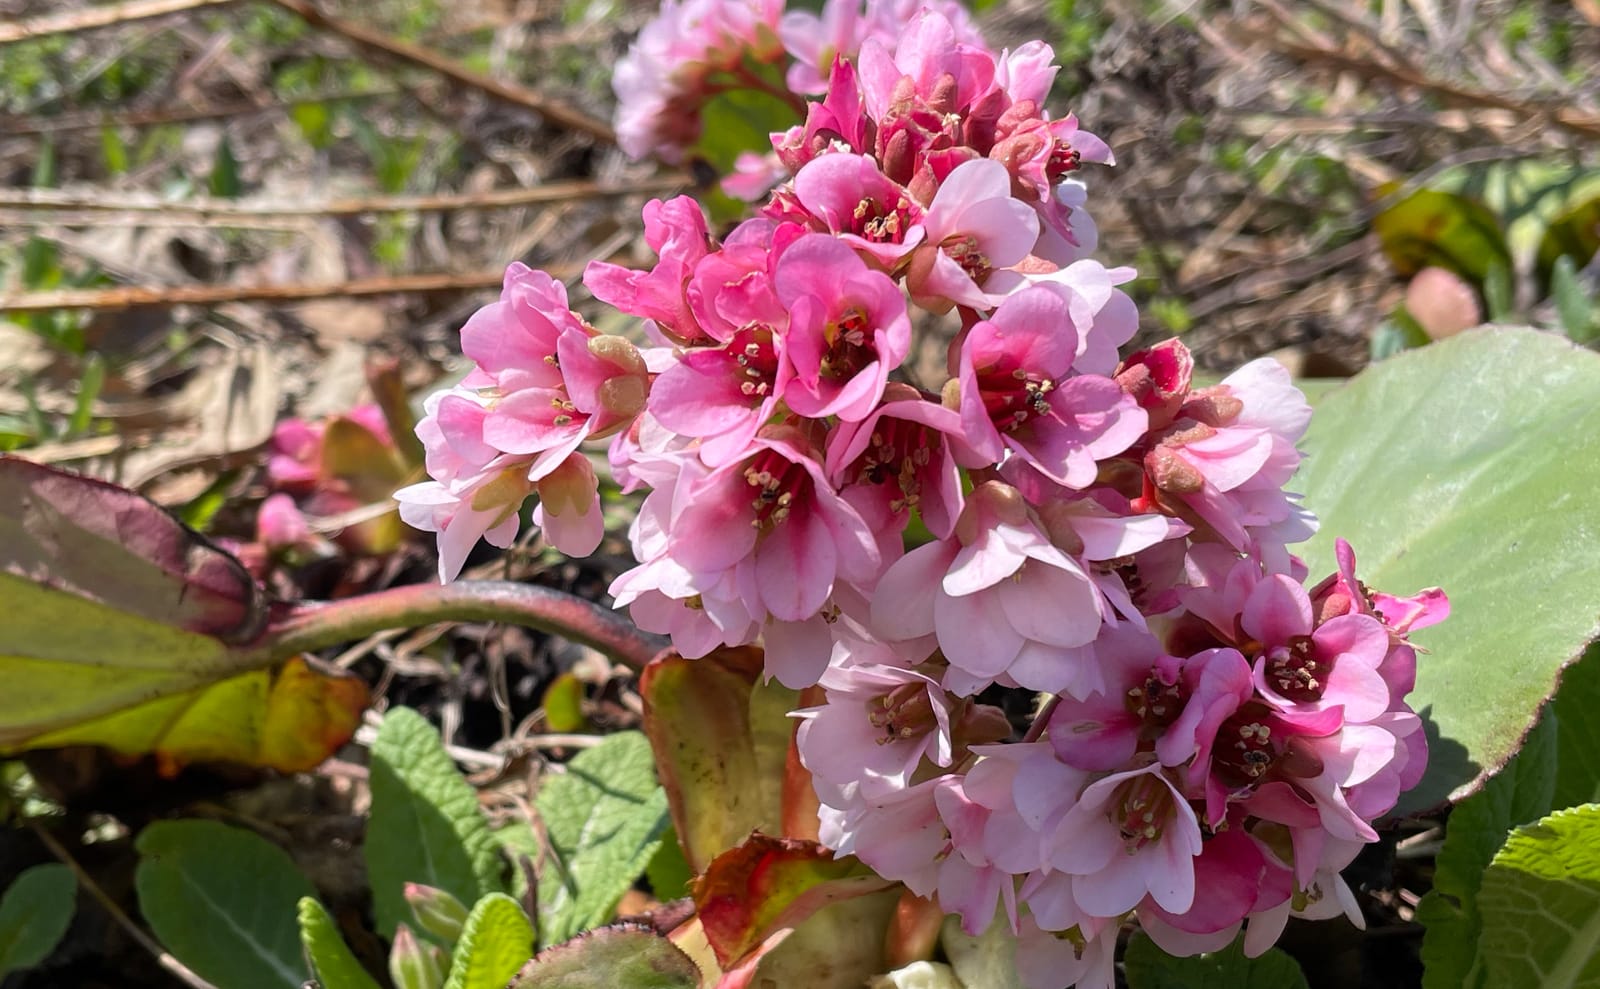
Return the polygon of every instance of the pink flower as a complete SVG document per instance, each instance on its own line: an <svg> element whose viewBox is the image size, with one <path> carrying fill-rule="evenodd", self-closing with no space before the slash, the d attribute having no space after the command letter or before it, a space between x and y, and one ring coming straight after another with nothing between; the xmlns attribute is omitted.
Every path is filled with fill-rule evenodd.
<svg viewBox="0 0 1600 989"><path fill-rule="evenodd" d="M997 462L1008 449L1055 483L1080 490L1095 481L1098 461L1123 451L1144 433L1147 416L1110 378L1071 374L1076 354L1076 330L1067 301L1050 289L1031 286L1007 298L988 321L976 324L962 345L959 359L960 410L970 452L964 466Z"/></svg>
<svg viewBox="0 0 1600 989"><path fill-rule="evenodd" d="M823 229L835 235L846 244L873 257L885 267L892 268L923 239L923 209L904 188L884 176L873 157L842 152L822 155L800 168L793 182L795 198Z"/></svg>
<svg viewBox="0 0 1600 989"><path fill-rule="evenodd" d="M446 484L428 480L394 492L402 520L416 529L438 533L439 569L441 582L453 580L460 572L470 551L481 537L498 548L510 548L521 524L517 513L522 503L535 491L535 484L527 477L527 461L505 457L497 460L481 473Z"/></svg>
<svg viewBox="0 0 1600 989"><path fill-rule="evenodd" d="M1158 763L1143 768L1114 774L1090 784L1046 840L1046 851L1053 868L1074 875L1072 894L1079 908L1097 917L1114 917L1133 909L1146 895L1170 913L1187 913L1195 900L1195 860L1201 851L1201 835L1196 815Z"/></svg>
<svg viewBox="0 0 1600 989"><path fill-rule="evenodd" d="M643 209L646 241L660 259L650 271L636 271L606 262L592 261L584 273L584 283L595 297L625 313L653 321L658 328L679 343L692 343L705 337L695 319L684 292L697 264L711 251L711 238L698 202L685 195L668 201L652 200Z"/></svg>
<svg viewBox="0 0 1600 989"><path fill-rule="evenodd" d="M789 247L779 262L775 277L777 294L791 313L785 348L786 365L779 375L779 388L790 407L799 414L815 418L836 416L848 422L866 419L882 396L889 372L900 365L909 350L911 329L904 298L898 286L883 273L871 270L843 241L819 234L804 236Z"/></svg>
<svg viewBox="0 0 1600 989"><path fill-rule="evenodd" d="M910 512L917 511L933 536L944 540L952 534L963 505L960 472L950 452L950 437L959 435L960 421L956 411L925 399L909 386L892 382L886 387L883 403L861 422L841 422L829 437L826 461L829 476L841 487L841 494L870 520L882 519L873 526L898 543ZM900 553L884 554L885 560L899 557Z"/></svg>
<svg viewBox="0 0 1600 989"><path fill-rule="evenodd" d="M1260 644L1253 660L1255 686L1269 702L1283 710L1317 712L1341 707L1345 723L1368 722L1390 709L1389 689L1377 669L1388 652L1388 635L1376 619L1355 613L1336 617L1314 628L1310 599L1300 584L1279 574L1264 578L1251 592L1239 620L1244 633Z"/></svg>
<svg viewBox="0 0 1600 989"><path fill-rule="evenodd" d="M1038 224L1032 208L1012 197L1010 177L1000 163L979 159L959 164L941 184L923 220L927 244L914 253L908 280L913 299L937 312L953 303L977 309L992 309L1002 298L985 292L984 286L993 272L1016 265L1029 255L1037 238Z"/></svg>
<svg viewBox="0 0 1600 989"><path fill-rule="evenodd" d="M746 454L757 431L772 417L779 398L783 337L767 326L753 325L740 330L721 348L698 348L684 353L677 364L655 380L649 406L654 417L667 429L703 440L698 453L709 466L721 466Z"/></svg>
<svg viewBox="0 0 1600 989"><path fill-rule="evenodd" d="M1059 759L1068 765L1091 771L1110 771L1126 767L1141 748L1149 751L1184 713L1190 690L1181 677L1182 661L1165 654L1153 636L1129 626L1108 627L1094 643L1095 655L1106 668L1107 691L1079 699L1064 695L1059 697L1049 720L1049 738ZM1182 764L1192 753L1192 747L1172 760L1162 759L1168 765Z"/></svg>
<svg viewBox="0 0 1600 989"><path fill-rule="evenodd" d="M886 571L874 591L871 621L877 632L892 640L917 640L932 635L951 665L944 678L945 687L965 696L1001 679L1036 690L1084 695L1105 689L1100 668L1086 647L1098 634L1104 615L1101 595L1080 564L1050 543L1031 520L1017 491L998 482L986 482L971 494L956 529L956 539L929 543L909 552Z"/></svg>

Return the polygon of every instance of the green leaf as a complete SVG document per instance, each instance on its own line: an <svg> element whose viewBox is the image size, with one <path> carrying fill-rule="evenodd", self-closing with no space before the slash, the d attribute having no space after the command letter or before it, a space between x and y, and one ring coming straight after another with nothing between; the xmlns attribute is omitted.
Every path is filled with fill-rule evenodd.
<svg viewBox="0 0 1600 989"><path fill-rule="evenodd" d="M1320 402L1306 439L1307 460L1289 487L1304 492L1307 506L1321 517L1320 533L1303 550L1313 578L1334 571L1333 540L1338 535L1354 545L1361 579L1376 589L1402 594L1442 584L1453 602L1450 619L1413 636L1424 649L1410 703L1423 717L1430 750L1429 769L1418 787L1402 798L1396 814L1413 812L1470 794L1513 754L1563 667L1578 656L1590 640L1600 608L1600 582L1594 579L1600 544L1600 448L1600 356L1555 336L1522 329L1493 328L1469 331L1374 366Z"/></svg>
<svg viewBox="0 0 1600 989"><path fill-rule="evenodd" d="M515 900L502 893L491 893L477 902L469 915L453 954L453 961L445 989L503 989L533 954L534 931L529 919Z"/></svg>
<svg viewBox="0 0 1600 989"><path fill-rule="evenodd" d="M70 868L62 864L48 863L29 868L20 873L5 890L0 902L0 978L11 972L32 967L48 957L65 934L74 915L77 886L76 880Z"/></svg>
<svg viewBox="0 0 1600 989"><path fill-rule="evenodd" d="M486 894L501 891L503 866L496 842L479 807L475 791L458 772L434 728L420 715L408 708L394 708L387 713L371 751L372 805L364 848L378 933L391 938L397 925L411 916L403 895L405 882L412 881L443 889L465 903L475 903Z"/></svg>
<svg viewBox="0 0 1600 989"><path fill-rule="evenodd" d="M141 912L160 941L177 958L208 981L232 989L300 989L308 974L301 947L297 919L299 900L316 895L312 885L283 850L251 832L205 819L154 822L143 830L134 844L141 857L134 877Z"/></svg>
<svg viewBox="0 0 1600 989"><path fill-rule="evenodd" d="M291 119L311 147L317 150L324 150L332 144L334 137L332 126L332 115L326 103L320 102L294 103L289 110Z"/></svg>
<svg viewBox="0 0 1600 989"><path fill-rule="evenodd" d="M124 175L129 169L129 159L128 150L115 126L107 125L101 128L100 139L103 160L108 173L113 176Z"/></svg>
<svg viewBox="0 0 1600 989"><path fill-rule="evenodd" d="M771 148L770 134L775 131L783 131L797 122L795 110L787 103L773 95L752 89L732 89L718 95L706 103L701 112L702 134L692 153L704 159L722 175L730 172L739 153L747 151L758 152Z"/></svg>
<svg viewBox="0 0 1600 989"><path fill-rule="evenodd" d="M1510 269L1504 262L1496 261L1488 267L1483 284L1483 290L1488 322L1502 322L1508 320L1512 313L1513 292Z"/></svg>
<svg viewBox="0 0 1600 989"><path fill-rule="evenodd" d="M646 867L645 873L656 898L662 901L668 901L689 895L689 884L694 875L687 863L674 828L669 825L656 852Z"/></svg>
<svg viewBox="0 0 1600 989"><path fill-rule="evenodd" d="M242 184L239 173L237 160L233 152L229 138L225 134L218 144L214 157L212 169L208 179L208 188L212 196L224 198L238 198L242 192Z"/></svg>
<svg viewBox="0 0 1600 989"><path fill-rule="evenodd" d="M1595 318L1594 304L1577 278L1576 267L1570 255L1562 255L1554 264L1551 275L1551 291L1563 329L1568 337L1580 344L1589 344L1594 340L1600 327Z"/></svg>
<svg viewBox="0 0 1600 989"><path fill-rule="evenodd" d="M699 989L702 973L692 960L670 941L646 928L626 924L589 931L562 944L543 950L515 976L508 989L683 989Z"/></svg>
<svg viewBox="0 0 1600 989"><path fill-rule="evenodd" d="M1374 216L1373 228L1397 273L1408 278L1427 266L1443 267L1474 281L1482 282L1493 262L1511 266L1511 256L1498 217L1477 199L1434 189L1420 189ZM1379 193L1386 194L1391 190L1384 188Z"/></svg>
<svg viewBox="0 0 1600 989"><path fill-rule="evenodd" d="M1555 788L1550 807L1559 808L1600 801L1600 646L1591 645L1581 660L1565 669L1551 710L1556 715L1558 756Z"/></svg>
<svg viewBox="0 0 1600 989"><path fill-rule="evenodd" d="M657 782L650 746L642 732L624 732L608 736L602 743L577 755L566 767L566 773L545 780L534 801L547 835L549 857L539 870L539 934L542 945L558 943L610 919L620 897L645 870L668 827L667 798Z"/></svg>
<svg viewBox="0 0 1600 989"><path fill-rule="evenodd" d="M79 435L87 430L92 420L93 404L99 395L105 379L105 362L97 352L87 358L81 375L73 412L68 429L68 435Z"/></svg>
<svg viewBox="0 0 1600 989"><path fill-rule="evenodd" d="M1537 266L1540 273L1550 273L1560 257L1571 257L1582 267L1587 265L1600 247L1600 195L1595 194L1600 188L1600 172L1590 172L1576 185L1588 192L1589 198L1573 197L1571 208L1552 219L1544 230L1537 249Z"/></svg>
<svg viewBox="0 0 1600 989"><path fill-rule="evenodd" d="M308 896L298 901L298 920L301 943L313 975L324 989L379 989L378 984L360 964L340 933L336 922L316 898Z"/></svg>
<svg viewBox="0 0 1600 989"><path fill-rule="evenodd" d="M1294 959L1279 949L1270 949L1258 958L1250 959L1244 955L1241 939L1221 951L1184 958L1176 958L1165 953L1147 936L1141 933L1129 940L1125 958L1125 967L1130 989L1303 989L1308 985L1305 976Z"/></svg>
<svg viewBox="0 0 1600 989"><path fill-rule="evenodd" d="M1416 917L1426 928L1422 949L1425 989L1464 989L1483 986L1483 968L1477 952L1481 930L1478 897L1482 876L1512 827L1539 819L1550 810L1557 772L1557 729L1552 719L1543 718L1529 734L1517 756L1478 792L1460 803L1448 819L1446 839L1436 859L1433 888L1418 905Z"/></svg>
<svg viewBox="0 0 1600 989"><path fill-rule="evenodd" d="M585 688L583 681L569 671L557 676L546 689L541 702L549 729L554 732L567 733L583 731L588 725L588 721L584 714L582 705L584 700Z"/></svg>
<svg viewBox="0 0 1600 989"><path fill-rule="evenodd" d="M228 644L254 641L266 621L266 598L237 559L209 543L151 502L126 489L10 457L0 461L0 567L0 600L5 600L9 619L0 625L0 678L9 688L0 695L0 752L79 744L102 745L125 754L155 753L168 769L196 760L233 761L295 771L313 768L351 736L368 695L364 683L355 677L325 673L298 658L274 670Z"/></svg>
<svg viewBox="0 0 1600 989"><path fill-rule="evenodd" d="M1490 986L1537 986L1543 989L1570 989L1600 985L1600 805L1589 804L1555 813L1512 834L1485 874L1478 902L1483 916L1482 950Z"/></svg>
<svg viewBox="0 0 1600 989"><path fill-rule="evenodd" d="M1374 332L1370 346L1372 361L1381 361L1402 351L1427 345L1431 340L1428 334L1402 304L1393 311L1388 319L1381 322Z"/></svg>

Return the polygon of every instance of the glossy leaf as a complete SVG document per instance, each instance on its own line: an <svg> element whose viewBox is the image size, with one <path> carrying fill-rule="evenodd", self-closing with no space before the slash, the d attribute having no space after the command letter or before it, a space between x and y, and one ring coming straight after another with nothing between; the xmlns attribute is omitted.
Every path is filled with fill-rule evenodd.
<svg viewBox="0 0 1600 989"><path fill-rule="evenodd" d="M762 661L760 649L746 647L718 650L702 659L690 660L673 654L653 661L641 676L640 690L645 704L644 730L649 737L679 839L691 871L703 871L714 857L738 843L753 831L777 833L781 825L781 807L772 790L771 758L757 755L751 723L751 704Z"/></svg>
<svg viewBox="0 0 1600 989"><path fill-rule="evenodd" d="M478 804L476 793L457 770L435 730L421 715L405 707L388 711L371 750L372 803L364 852L374 904L374 915L380 935L391 938L397 925L411 917L404 895L405 884L412 881L443 889L464 903L475 903L485 894L501 891L503 866L497 843Z"/></svg>
<svg viewBox="0 0 1600 989"><path fill-rule="evenodd" d="M1548 277L1560 257L1570 257L1581 267L1586 266L1600 248L1600 193L1600 172L1589 176L1585 185L1590 194L1587 199L1577 198L1567 210L1554 217L1545 229L1538 245L1537 260L1539 271Z"/></svg>
<svg viewBox="0 0 1600 989"><path fill-rule="evenodd" d="M206 980L229 989L300 989L308 974L301 947L297 918L299 901L316 893L286 852L250 831L207 820L158 821L144 828L135 844L141 858L135 875L140 911L158 938L172 954Z"/></svg>
<svg viewBox="0 0 1600 989"><path fill-rule="evenodd" d="M731 968L770 936L784 928L794 928L827 905L886 890L894 884L880 878L854 858L835 858L832 852L817 843L755 834L742 844L719 856L691 886L701 924L723 968ZM881 953L884 932L880 929L875 935Z"/></svg>
<svg viewBox="0 0 1600 989"><path fill-rule="evenodd" d="M669 826L666 797L657 783L649 743L638 731L610 735L600 744L581 753L565 766L565 772L545 779L534 802L548 841L547 856L539 871L539 936L542 945L560 943L583 930L611 919L618 901L649 864Z"/></svg>
<svg viewBox="0 0 1600 989"><path fill-rule="evenodd" d="M1600 805L1589 804L1555 813L1512 834L1485 874L1478 901L1483 917L1482 951L1489 986L1533 986L1555 989L1600 985Z"/></svg>
<svg viewBox="0 0 1600 989"><path fill-rule="evenodd" d="M516 974L508 989L685 989L700 989L702 973L690 958L670 941L647 928L630 925L619 925L586 932L562 944L543 950Z"/></svg>
<svg viewBox="0 0 1600 989"><path fill-rule="evenodd" d="M48 958L67 931L76 908L77 881L70 868L62 864L48 863L27 868L15 877L0 896L0 979L11 972L32 967Z"/></svg>
<svg viewBox="0 0 1600 989"><path fill-rule="evenodd" d="M1484 974L1476 953L1482 926L1477 900L1484 871L1502 846L1511 828L1536 820L1550 810L1557 770L1556 725L1544 718L1527 737L1517 756L1479 791L1460 803L1449 817L1445 841L1437 857L1432 889L1417 907L1417 918L1426 929L1422 950L1425 989L1463 989L1483 986Z"/></svg>
<svg viewBox="0 0 1600 989"><path fill-rule="evenodd" d="M311 966L313 975L325 989L379 989L378 984L360 964L343 938L334 919L316 898L307 896L298 901L298 920L301 943L305 955Z"/></svg>
<svg viewBox="0 0 1600 989"><path fill-rule="evenodd" d="M258 639L267 615L263 594L239 562L142 497L128 490L13 458L0 458L0 500L13 507L0 518L0 593L11 617L0 628L0 673L9 688L0 697L0 752L76 744L100 744L127 755L154 753L168 770L196 760L225 760L296 771L312 768L350 737L367 702L366 686L355 678L297 660L273 670L268 659L232 648Z"/></svg>
<svg viewBox="0 0 1600 989"><path fill-rule="evenodd" d="M1480 201L1466 196L1432 189L1420 189L1383 210L1374 217L1373 227L1396 272L1407 279L1429 265L1443 267L1480 283L1486 275L1489 265L1497 261L1509 265L1511 257L1497 216ZM1384 188L1379 193L1387 194L1392 190Z"/></svg>
<svg viewBox="0 0 1600 989"><path fill-rule="evenodd" d="M1359 576L1374 589L1403 594L1442 584L1452 600L1450 620L1415 634L1414 642L1430 651L1419 659L1417 688L1409 700L1423 717L1430 747L1429 771L1417 788L1403 797L1397 813L1420 810L1469 795L1514 752L1565 665L1577 657L1591 638L1600 608L1600 581L1594 580L1600 547L1600 445L1600 356L1552 335L1521 329L1490 328L1465 333L1381 363L1320 401L1305 443L1307 459L1291 486L1322 519L1320 532L1304 549L1313 579L1333 571L1333 539L1344 536L1356 550Z"/></svg>
<svg viewBox="0 0 1600 989"><path fill-rule="evenodd" d="M1176 958L1165 953L1147 936L1140 934L1130 940L1124 957L1129 989L1305 989L1307 981L1299 966L1291 956L1277 949L1270 949L1258 958L1246 958L1240 940L1221 951L1184 958Z"/></svg>
<svg viewBox="0 0 1600 989"><path fill-rule="evenodd" d="M477 902L470 913L457 943L445 989L502 989L532 956L534 949L534 931L530 920L515 900L502 893L492 893Z"/></svg>

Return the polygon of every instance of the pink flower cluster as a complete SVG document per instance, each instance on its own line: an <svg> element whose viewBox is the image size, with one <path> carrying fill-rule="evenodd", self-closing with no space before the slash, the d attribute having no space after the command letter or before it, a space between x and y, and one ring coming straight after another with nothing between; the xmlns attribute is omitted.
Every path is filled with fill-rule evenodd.
<svg viewBox="0 0 1600 989"><path fill-rule="evenodd" d="M716 239L693 200L653 201L644 211L646 239L660 259L648 271L592 263L584 281L598 299L643 321L653 347L597 335L569 310L559 284L514 265L503 298L467 323L462 347L479 365L464 383L431 399L421 429L433 480L400 493L407 520L438 529L446 577L480 534L503 546L517 530L517 505L538 488L541 522L558 548L587 552L599 536L583 440L611 433L610 466L625 489L649 488L629 534L638 563L611 587L640 627L669 635L685 657L761 640L769 674L792 687L819 685L824 703L800 713L799 750L821 800L823 841L941 904L975 934L998 922L1019 935L1018 966L1030 986L1111 986L1116 930L1132 914L1171 952L1215 949L1244 929L1252 953L1272 944L1288 916L1358 915L1339 874L1427 761L1420 719L1406 704L1417 658L1404 636L1448 612L1437 590L1406 600L1369 593L1341 542L1338 573L1308 591L1290 547L1315 527L1286 491L1311 410L1279 364L1258 360L1211 388L1195 388L1188 351L1174 340L1119 359L1138 322L1122 285L1133 275L1081 256L1094 246L1075 169L1111 157L1102 141L1039 109L1056 68L1042 43L996 54L974 43L941 11L924 9L891 39L867 37L855 62L834 60L826 94L773 147L793 176L748 220ZM942 381L918 382L910 367L918 327L941 316L958 326ZM1008 689L1040 697L1032 724L1015 727L993 702Z"/></svg>
<svg viewBox="0 0 1600 989"><path fill-rule="evenodd" d="M922 8L935 10L947 21L959 41L981 48L985 41L958 0L826 0L818 14L805 10L785 11L785 0L664 0L658 14L646 25L616 68L612 81L618 105L615 122L619 145L633 158L655 157L676 164L701 137L703 108L723 91L749 88L793 100L792 94L818 95L827 91L829 71L836 59L854 59L869 43L890 46ZM767 174L758 155L747 158L753 177Z"/></svg>

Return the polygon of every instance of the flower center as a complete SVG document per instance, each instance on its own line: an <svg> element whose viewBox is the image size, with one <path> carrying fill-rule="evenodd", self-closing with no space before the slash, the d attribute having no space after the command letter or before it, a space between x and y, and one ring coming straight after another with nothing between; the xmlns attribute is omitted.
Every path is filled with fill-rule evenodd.
<svg viewBox="0 0 1600 989"><path fill-rule="evenodd" d="M1108 813L1108 819L1117 826L1127 854L1134 854L1151 843L1159 840L1173 808L1173 792L1163 780L1147 773L1120 785L1114 796L1112 808Z"/></svg>
<svg viewBox="0 0 1600 989"><path fill-rule="evenodd" d="M1142 682L1130 688L1125 695L1124 704L1126 710L1142 722L1140 734L1142 738L1153 739L1160 737L1164 730L1177 720L1183 709L1187 698L1181 682L1167 683L1156 668L1151 668Z"/></svg>
<svg viewBox="0 0 1600 989"><path fill-rule="evenodd" d="M881 745L925 735L937 727L933 705L925 685L918 683L905 683L878 698L869 708L868 721L879 732L876 742Z"/></svg>
<svg viewBox="0 0 1600 989"><path fill-rule="evenodd" d="M1056 139L1053 144L1046 167L1046 173L1052 184L1067 174L1080 168L1081 164L1081 153L1072 147L1064 140Z"/></svg>
<svg viewBox="0 0 1600 989"><path fill-rule="evenodd" d="M1269 651L1266 666L1267 678L1282 696L1298 703L1313 703L1322 697L1333 664L1318 657L1314 641L1308 636L1293 636L1286 646L1275 647Z"/></svg>
<svg viewBox="0 0 1600 989"><path fill-rule="evenodd" d="M1253 704L1245 707L1226 720L1219 729L1213 752L1213 770L1227 786L1235 788L1256 784L1275 765L1279 757L1279 748L1274 742L1271 728L1263 720L1264 711L1260 705Z"/></svg>
<svg viewBox="0 0 1600 989"><path fill-rule="evenodd" d="M926 426L882 415L874 428L868 448L861 454L854 465L853 478L857 483L898 485L900 497L891 501L890 507L895 513L919 506L922 486L919 473L931 463L934 454Z"/></svg>
<svg viewBox="0 0 1600 989"><path fill-rule="evenodd" d="M974 236L965 236L947 238L940 246L946 255L956 262L975 283L981 285L994 270L987 257L983 253Z"/></svg>
<svg viewBox="0 0 1600 989"><path fill-rule="evenodd" d="M836 320L825 325L824 334L828 346L821 359L819 370L823 376L836 380L849 380L878 357L871 344L871 333L866 314L858 307L850 307Z"/></svg>
<svg viewBox="0 0 1600 989"><path fill-rule="evenodd" d="M760 325L750 325L738 330L723 351L734 358L744 378L740 385L740 392L749 398L753 407L758 407L772 391L776 381L778 362L771 329Z"/></svg>
<svg viewBox="0 0 1600 989"><path fill-rule="evenodd" d="M1056 388L1056 382L1051 378L1036 374L1020 367L1008 367L1009 361L977 371L977 383L985 408L997 430L1003 432L1015 431L1034 419L1050 413L1049 395Z"/></svg>
<svg viewBox="0 0 1600 989"><path fill-rule="evenodd" d="M868 198L862 199L853 210L851 232L872 243L901 243L906 233L916 222L912 214L912 204L906 197L900 196L891 204Z"/></svg>
<svg viewBox="0 0 1600 989"><path fill-rule="evenodd" d="M765 532L787 521L796 501L809 494L812 481L804 467L789 460L774 450L764 450L749 461L744 472L746 483L756 491L750 504L754 513L751 526Z"/></svg>

